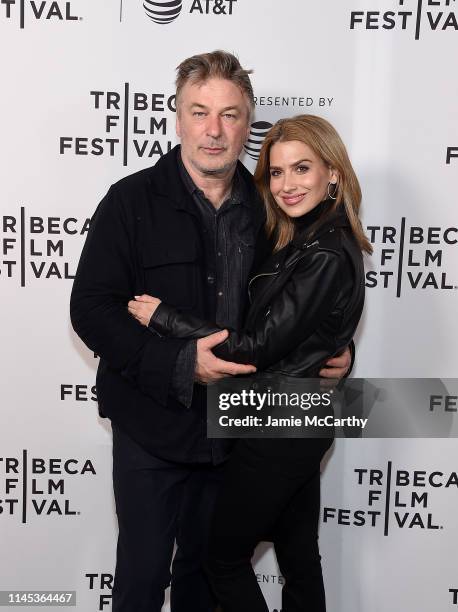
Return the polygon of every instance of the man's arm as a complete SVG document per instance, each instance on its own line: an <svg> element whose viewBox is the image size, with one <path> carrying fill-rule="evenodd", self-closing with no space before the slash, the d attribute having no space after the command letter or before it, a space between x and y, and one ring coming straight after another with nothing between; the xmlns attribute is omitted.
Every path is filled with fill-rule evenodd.
<svg viewBox="0 0 458 612"><path fill-rule="evenodd" d="M177 355L187 341L177 338L163 338L152 334L128 314L126 306L131 296L136 292L139 272L136 250L136 219L118 193L116 187L112 187L96 210L81 256L72 291L70 307L72 325L85 344L106 361L108 365L157 401L165 405Z"/></svg>

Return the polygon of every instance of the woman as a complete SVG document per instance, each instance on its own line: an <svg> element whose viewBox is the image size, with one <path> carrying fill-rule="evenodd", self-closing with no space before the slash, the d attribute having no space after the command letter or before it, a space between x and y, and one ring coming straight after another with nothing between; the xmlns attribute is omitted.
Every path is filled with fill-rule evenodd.
<svg viewBox="0 0 458 612"><path fill-rule="evenodd" d="M255 181L266 208L266 232L275 245L272 253L249 283L250 307L244 329L230 332L226 340L214 350L216 356L231 361L254 364L260 370L300 377L315 377L327 359L339 353L352 339L362 312L364 297L363 251L370 253L372 249L363 231L358 215L361 198L360 188L343 143L334 128L324 119L309 115L302 115L276 123L265 137L255 175ZM225 480L217 503L210 535L208 570L211 581L224 612L264 612L268 610L251 565L251 558L258 542L266 538L273 541L280 569L285 579L282 596L282 612L324 612L325 601L318 542L320 462L331 441L327 439L239 440L228 464ZM178 310L149 296L140 296L129 304L129 311L141 322L163 335L199 338L219 330L215 325Z"/></svg>

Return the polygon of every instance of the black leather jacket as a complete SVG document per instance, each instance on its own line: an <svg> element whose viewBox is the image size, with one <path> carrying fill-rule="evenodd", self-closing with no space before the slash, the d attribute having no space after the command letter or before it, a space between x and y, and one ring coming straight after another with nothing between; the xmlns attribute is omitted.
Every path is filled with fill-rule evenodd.
<svg viewBox="0 0 458 612"><path fill-rule="evenodd" d="M240 331L231 331L227 340L212 351L220 358L234 362L253 364L260 370L302 377L315 377L327 359L343 350L351 341L356 329L363 309L365 288L363 260L361 251L353 236L344 210L342 206L319 229L308 242L305 237L310 224L306 220L315 221L314 211L303 217L292 242L268 258L249 283L250 306L244 328ZM162 302L152 316L149 327L161 335L185 338L200 338L221 329L214 325Z"/></svg>

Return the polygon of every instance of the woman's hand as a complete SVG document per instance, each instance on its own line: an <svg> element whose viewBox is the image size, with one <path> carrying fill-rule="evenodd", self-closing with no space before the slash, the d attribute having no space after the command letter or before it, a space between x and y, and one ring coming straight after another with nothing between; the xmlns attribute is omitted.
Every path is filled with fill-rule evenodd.
<svg viewBox="0 0 458 612"><path fill-rule="evenodd" d="M144 294L140 296L134 296L136 299L128 301L128 310L143 326L148 326L150 320L156 309L161 302L162 301L157 298Z"/></svg>

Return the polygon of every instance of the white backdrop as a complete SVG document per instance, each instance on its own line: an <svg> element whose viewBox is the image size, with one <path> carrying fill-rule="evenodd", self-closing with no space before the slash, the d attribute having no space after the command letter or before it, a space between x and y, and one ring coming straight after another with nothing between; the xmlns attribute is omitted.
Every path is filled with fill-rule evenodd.
<svg viewBox="0 0 458 612"><path fill-rule="evenodd" d="M71 283L92 213L112 181L154 163L177 141L174 132L174 67L187 56L220 47L237 53L244 67L252 68L257 107L253 135L260 134L277 119L306 111L326 117L337 127L346 143L363 188L364 223L374 244L374 254L368 263L367 304L358 335L355 377L455 377L457 363L458 319L456 315L458 272L456 194L458 159L458 88L455 66L458 48L458 25L454 0L177 0L174 20L149 18L147 0L80 0L62 1L2 0L0 7L0 47L2 72L0 164L1 240L0 281L2 300L1 332L0 525L1 543L0 590L77 590L77 611L110 610L110 582L114 564L116 525L111 487L111 437L109 423L98 418L93 386L97 361L70 329L68 306ZM321 543L329 612L452 611L458 608L457 538L458 516L457 446L454 440L338 440L323 469ZM256 555L257 574L272 612L279 611L281 579L271 549L261 546ZM241 158L252 171L256 161L246 154Z"/></svg>

